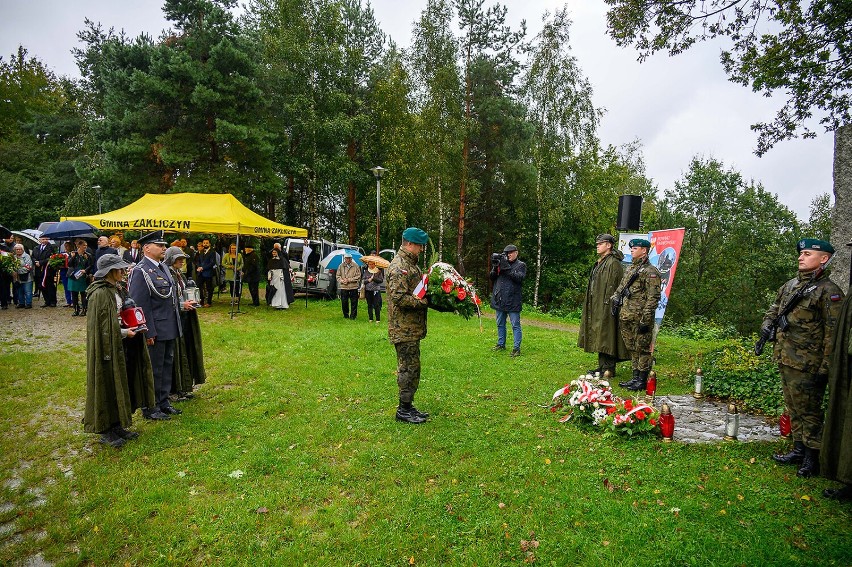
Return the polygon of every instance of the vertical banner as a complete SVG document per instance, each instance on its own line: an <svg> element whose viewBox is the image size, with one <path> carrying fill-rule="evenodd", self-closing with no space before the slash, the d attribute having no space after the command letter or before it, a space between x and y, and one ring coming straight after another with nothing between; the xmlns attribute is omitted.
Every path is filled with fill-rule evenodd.
<svg viewBox="0 0 852 567"><path fill-rule="evenodd" d="M685 233L685 228L678 228L653 231L646 233L620 233L618 247L625 255L623 263L629 265L631 261L629 241L635 238L641 238L649 240L651 244L649 251L649 261L661 272L661 298L655 313L655 336L660 327L669 301L675 274L679 261Z"/></svg>

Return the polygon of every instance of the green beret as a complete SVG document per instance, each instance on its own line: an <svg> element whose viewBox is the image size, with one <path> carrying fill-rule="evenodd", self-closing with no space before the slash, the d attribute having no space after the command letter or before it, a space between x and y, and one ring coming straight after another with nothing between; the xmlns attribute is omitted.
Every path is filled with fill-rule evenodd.
<svg viewBox="0 0 852 567"><path fill-rule="evenodd" d="M641 238L637 238L629 241L629 248L636 247L642 247L650 249L651 245L650 241Z"/></svg>
<svg viewBox="0 0 852 567"><path fill-rule="evenodd" d="M402 238L407 241L415 244L424 245L428 244L428 236L426 232L421 229L414 227L408 227L402 234Z"/></svg>
<svg viewBox="0 0 852 567"><path fill-rule="evenodd" d="M825 252L832 254L836 251L830 243L823 240L810 238L803 238L797 244L797 252L801 253L804 250L813 250Z"/></svg>

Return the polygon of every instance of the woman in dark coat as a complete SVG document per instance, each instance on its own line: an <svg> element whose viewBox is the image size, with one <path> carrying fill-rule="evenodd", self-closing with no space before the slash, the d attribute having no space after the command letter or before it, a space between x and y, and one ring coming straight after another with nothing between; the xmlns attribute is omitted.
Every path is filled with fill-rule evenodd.
<svg viewBox="0 0 852 567"><path fill-rule="evenodd" d="M87 312L87 289L94 265L92 255L87 249L87 244L85 240L78 239L76 243L76 250L71 253L68 262L68 288L71 292L74 309L72 316L85 316Z"/></svg>
<svg viewBox="0 0 852 567"><path fill-rule="evenodd" d="M172 392L180 401L193 398L192 391L195 385L201 384L206 381L200 325L196 308L197 304L182 300L180 312L182 335L175 342L175 363L173 367ZM183 297L183 292L187 285L187 280L183 274L182 268L188 256L178 246L172 246L165 251L164 262L177 286L178 297Z"/></svg>
<svg viewBox="0 0 852 567"><path fill-rule="evenodd" d="M122 283L128 265L118 255L106 254L99 259L100 268L95 274L96 279L87 289L89 312L87 318L87 371L86 402L83 420L84 430L89 433L99 433L101 442L117 448L122 446L126 441L138 437L137 433L126 430L132 423L132 415L137 408L155 405L152 369L144 334L133 329L123 328L119 318L119 307L128 297Z"/></svg>

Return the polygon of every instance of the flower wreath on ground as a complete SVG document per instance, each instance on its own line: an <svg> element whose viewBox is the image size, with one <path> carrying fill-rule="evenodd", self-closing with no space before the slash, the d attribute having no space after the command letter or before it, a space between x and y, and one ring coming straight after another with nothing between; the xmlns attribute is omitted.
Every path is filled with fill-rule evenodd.
<svg viewBox="0 0 852 567"><path fill-rule="evenodd" d="M423 282L415 289L414 294L420 297L428 297L429 308L444 312L454 312L468 319L475 314L481 318L480 299L474 287L458 273L452 265L442 262L433 262L427 274L423 275Z"/></svg>
<svg viewBox="0 0 852 567"><path fill-rule="evenodd" d="M549 408L552 413L564 413L558 421L565 422L572 420L588 423L603 428L609 432L631 436L658 433L659 411L652 406L629 398L622 399L614 395L608 382L587 373L554 392Z"/></svg>

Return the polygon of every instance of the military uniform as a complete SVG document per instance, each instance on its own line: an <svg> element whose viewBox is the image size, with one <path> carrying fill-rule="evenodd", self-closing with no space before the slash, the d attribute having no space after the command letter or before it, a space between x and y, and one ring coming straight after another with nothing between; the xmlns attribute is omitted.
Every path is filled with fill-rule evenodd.
<svg viewBox="0 0 852 567"><path fill-rule="evenodd" d="M655 320L655 313L661 297L661 273L651 264L646 255L641 258L634 258L630 266L625 272L621 282L616 290L616 294L622 294L623 300L619 315L619 325L622 338L630 355L633 374L633 380L619 384L635 391L644 388L652 365L651 347ZM633 280L628 289L624 290L631 278Z"/></svg>
<svg viewBox="0 0 852 567"><path fill-rule="evenodd" d="M427 335L427 302L412 294L422 280L423 275L417 264L417 256L402 246L387 270L388 334L389 340L395 346L398 363L397 379L400 405L397 411L397 419L414 423L422 422L428 415L413 408L414 396L419 386L420 376L420 341ZM402 235L407 240L420 244L406 236L408 229Z"/></svg>
<svg viewBox="0 0 852 567"><path fill-rule="evenodd" d="M806 288L805 295L787 316L789 327L785 330L778 329L772 359L778 364L785 401L791 420L794 449L792 454L780 456L776 459L783 463L804 462L806 449L820 451L823 422L822 404L826 388L834 333L844 293L823 272L816 280L812 280L812 273L801 273L780 288L775 301L766 313L764 320L764 328L771 323L800 289Z"/></svg>

